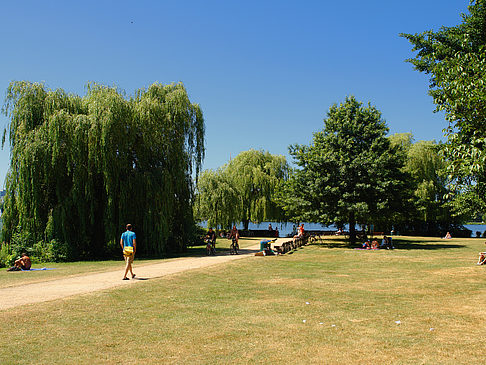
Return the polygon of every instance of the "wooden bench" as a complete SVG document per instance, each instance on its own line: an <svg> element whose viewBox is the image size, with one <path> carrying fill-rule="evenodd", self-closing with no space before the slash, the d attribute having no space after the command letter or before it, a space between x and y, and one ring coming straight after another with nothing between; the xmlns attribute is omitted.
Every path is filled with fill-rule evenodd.
<svg viewBox="0 0 486 365"><path fill-rule="evenodd" d="M309 240L309 236L303 236L305 237L301 237L294 240L293 239L282 243L282 244L278 245L274 245L273 248L276 252L278 254L284 254L291 251L303 246L307 244Z"/></svg>

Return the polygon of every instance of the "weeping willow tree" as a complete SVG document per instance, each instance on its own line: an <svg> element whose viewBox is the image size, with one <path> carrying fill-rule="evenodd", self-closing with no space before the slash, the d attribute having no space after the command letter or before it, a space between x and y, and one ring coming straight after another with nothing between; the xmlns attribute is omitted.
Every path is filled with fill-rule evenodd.
<svg viewBox="0 0 486 365"><path fill-rule="evenodd" d="M209 227L215 227L226 228L240 221L240 214L242 206L242 199L236 187L223 168L221 168L215 171L211 170L206 170L201 173L198 179L197 186L197 195L195 207L195 216L202 220L206 220Z"/></svg>
<svg viewBox="0 0 486 365"><path fill-rule="evenodd" d="M183 84L163 85L156 83L145 89L139 90L129 99L118 89L97 84L88 84L86 95L82 97L59 90L48 90L42 83L11 82L8 88L4 111L11 121L4 132L2 146L8 133L11 150L10 168L7 176L3 218L4 222L3 231L4 237L8 242L15 231L27 232L35 241L55 239L68 244L74 258L98 257L104 255L112 244L116 244L126 223L134 224L141 253L156 255L183 249L193 229L192 202L193 188L192 173L198 173L204 156L204 121L200 107L190 102Z"/></svg>
<svg viewBox="0 0 486 365"><path fill-rule="evenodd" d="M289 167L284 156L273 155L268 152L250 149L252 150L242 152L227 164L217 171L206 171L200 175L197 187L196 214L200 220L207 220L210 226L217 226L226 227L233 223L240 222L244 223L244 229L248 229L249 221L256 222L279 220L284 219L284 211L275 203L275 195L277 188L288 176Z"/></svg>

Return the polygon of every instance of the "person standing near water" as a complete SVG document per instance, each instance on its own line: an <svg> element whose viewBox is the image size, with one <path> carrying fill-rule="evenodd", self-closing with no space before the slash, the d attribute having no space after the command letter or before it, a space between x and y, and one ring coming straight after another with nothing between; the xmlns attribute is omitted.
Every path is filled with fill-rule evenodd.
<svg viewBox="0 0 486 365"><path fill-rule="evenodd" d="M136 251L136 234L131 230L133 229L131 224L126 224L126 231L122 235L120 241L120 245L123 251L123 255L126 263L125 272L124 276L122 280L129 280L127 276L129 270L133 279L137 275L133 274L132 265Z"/></svg>

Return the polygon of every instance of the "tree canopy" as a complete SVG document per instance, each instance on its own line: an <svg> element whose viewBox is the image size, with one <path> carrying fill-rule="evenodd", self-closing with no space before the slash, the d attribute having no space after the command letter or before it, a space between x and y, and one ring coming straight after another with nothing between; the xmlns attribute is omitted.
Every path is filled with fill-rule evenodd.
<svg viewBox="0 0 486 365"><path fill-rule="evenodd" d="M195 216L198 220L207 221L208 227L215 227L228 228L234 223L239 222L241 215L241 197L239 192L233 182L223 168L216 170L205 170L198 177L196 193L196 198L194 207L195 211Z"/></svg>
<svg viewBox="0 0 486 365"><path fill-rule="evenodd" d="M401 34L413 44L413 51L417 51L415 57L409 60L416 70L430 74L430 92L438 111L444 111L449 124L445 129L447 140L442 149L449 163L448 171L459 194L466 193L469 198L460 197L458 201L471 203L471 199L476 200L475 205L486 210L486 140L486 3L479 1L472 1L467 14L462 14L462 23L453 27L442 27L437 31L428 31L418 34Z"/></svg>
<svg viewBox="0 0 486 365"><path fill-rule="evenodd" d="M268 152L250 149L252 150L242 152L220 169L216 171L204 171L199 178L197 186L196 215L201 220L207 220L210 226L227 227L233 223L242 222L247 230L249 222L257 222L279 220L284 219L283 212L275 200L275 192L279 185L287 179L289 167L284 156L273 155Z"/></svg>
<svg viewBox="0 0 486 365"><path fill-rule="evenodd" d="M420 141L413 143L411 134L391 135L392 143L396 143L397 139L401 139L405 136L409 136L410 142L400 143L406 155L404 170L408 175L409 180L407 186L410 190L408 196L409 201L405 202L401 210L402 220L395 227L405 234L438 235L443 234L447 231L457 231L458 227L454 227L462 217L454 216L448 189L449 180L446 168L446 160L440 152L441 146L434 141Z"/></svg>
<svg viewBox="0 0 486 365"><path fill-rule="evenodd" d="M188 241L193 227L192 206L193 191L192 172L198 173L204 156L204 122L200 106L190 102L183 84L160 85L156 83L128 98L118 88L88 83L86 96L71 95L60 89L50 90L40 83L11 82L7 92L4 110L11 121L3 134L8 133L11 150L11 161L7 179L3 218L3 236L8 242L16 231L28 232L35 240L55 240L68 244L73 258L100 257L119 241L119 236L126 223L132 223L136 231L141 253L161 255L171 250L181 250Z"/></svg>
<svg viewBox="0 0 486 365"><path fill-rule="evenodd" d="M324 122L324 130L315 133L312 143L308 146L302 145L294 145L290 147L290 152L299 168L291 176L283 191L284 207L295 221L307 221L327 224L348 222L350 226L351 240L354 240L354 223L365 223L384 224L393 219L392 212L397 211L405 179L401 170L404 160L398 146L392 145L386 136L388 129L378 109L371 105L365 106L352 96L346 98L343 103L331 106Z"/></svg>

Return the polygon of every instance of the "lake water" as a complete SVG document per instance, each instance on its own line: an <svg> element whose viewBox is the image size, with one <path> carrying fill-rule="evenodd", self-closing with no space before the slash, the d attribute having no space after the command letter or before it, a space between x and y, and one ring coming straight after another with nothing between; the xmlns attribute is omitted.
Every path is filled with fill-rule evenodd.
<svg viewBox="0 0 486 365"><path fill-rule="evenodd" d="M268 222L264 222L257 224L250 222L249 227L250 230L264 230L268 229L268 225L271 224L273 229L278 228L280 237L284 237L290 235L294 230L294 223L282 223ZM316 223L304 223L305 230L337 230L337 227L334 225L327 226ZM236 226L239 230L243 229L243 225L241 224ZM344 228L347 229L347 224Z"/></svg>
<svg viewBox="0 0 486 365"><path fill-rule="evenodd" d="M266 230L271 223L273 228L278 227L281 238L290 235L293 231L294 223L282 223L268 222L264 222L257 224L250 222L249 227L250 230L254 229L261 230ZM316 223L304 223L304 228L307 230L337 230L337 227L335 225L331 225L327 226ZM472 225L465 225L463 226L472 231L471 237L476 237L476 233L477 231L481 232L481 236L486 230L486 224L477 224ZM243 229L243 225L241 224L236 227L239 229ZM345 230L348 230L348 225L345 225Z"/></svg>
<svg viewBox="0 0 486 365"><path fill-rule="evenodd" d="M484 231L485 233L486 229L486 225L484 224L478 224L470 225L471 224L463 226L472 231L472 237L476 237L476 233L477 231L481 232L481 237Z"/></svg>

